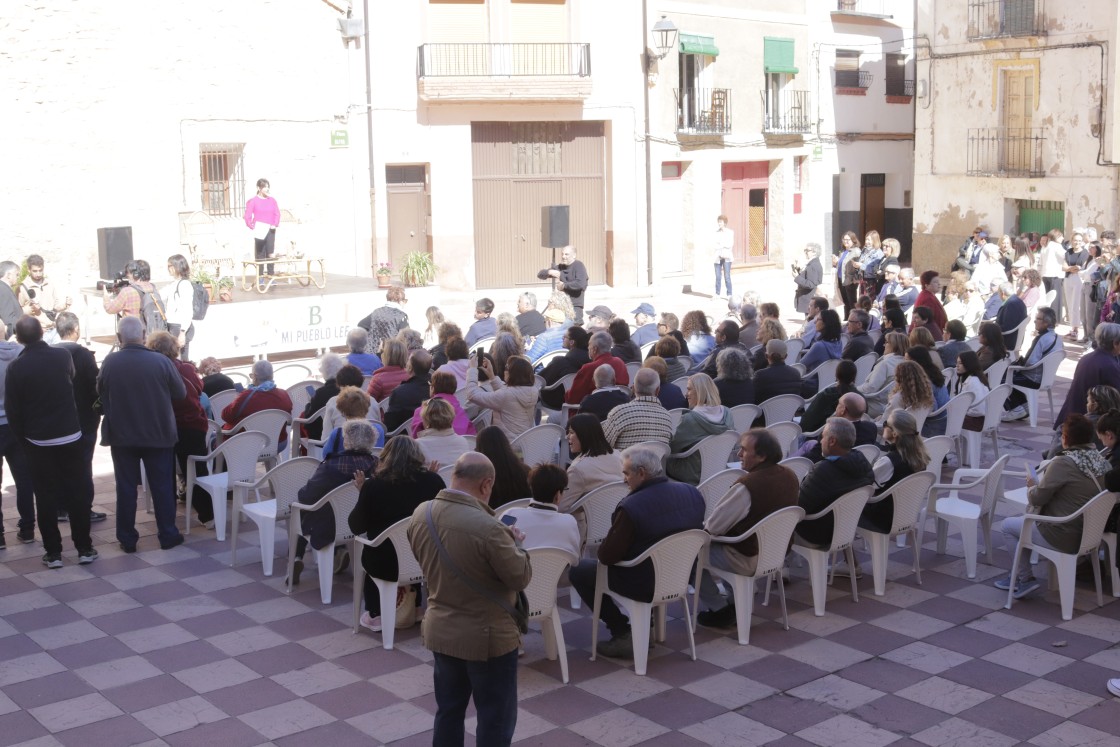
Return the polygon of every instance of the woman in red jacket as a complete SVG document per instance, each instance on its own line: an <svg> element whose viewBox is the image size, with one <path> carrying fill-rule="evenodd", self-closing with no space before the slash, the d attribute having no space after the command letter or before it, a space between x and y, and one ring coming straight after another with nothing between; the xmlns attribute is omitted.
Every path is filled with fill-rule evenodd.
<svg viewBox="0 0 1120 747"><path fill-rule="evenodd" d="M293 405L287 392L277 387L273 377L273 367L269 361L261 360L254 363L251 373L251 385L237 396L222 412L221 416L225 424L222 432L227 433L248 416L257 412L274 409L291 414ZM287 442L287 425L281 427L278 439L279 453L283 453Z"/></svg>
<svg viewBox="0 0 1120 747"><path fill-rule="evenodd" d="M938 297L941 289L941 284L938 271L928 270L921 274L920 278L922 289L915 302L915 307L928 307L933 315L933 320L937 327L944 330L948 322L946 313Z"/></svg>

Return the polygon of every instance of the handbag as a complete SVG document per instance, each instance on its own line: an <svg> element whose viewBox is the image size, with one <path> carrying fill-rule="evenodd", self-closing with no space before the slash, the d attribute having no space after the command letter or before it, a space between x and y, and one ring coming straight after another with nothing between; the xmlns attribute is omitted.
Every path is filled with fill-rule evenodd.
<svg viewBox="0 0 1120 747"><path fill-rule="evenodd" d="M429 501L426 513L428 529L441 559L452 572L469 587L477 593L498 605L508 613L517 626L520 634L526 634L528 630L529 607L527 597L523 591L517 591L515 605L511 605L503 599L487 591L463 572L451 557L439 538L432 516L432 502Z"/></svg>
<svg viewBox="0 0 1120 747"><path fill-rule="evenodd" d="M416 592L414 586L397 587L396 602L395 625L396 629L405 629L411 627L415 624L417 615L416 608Z"/></svg>

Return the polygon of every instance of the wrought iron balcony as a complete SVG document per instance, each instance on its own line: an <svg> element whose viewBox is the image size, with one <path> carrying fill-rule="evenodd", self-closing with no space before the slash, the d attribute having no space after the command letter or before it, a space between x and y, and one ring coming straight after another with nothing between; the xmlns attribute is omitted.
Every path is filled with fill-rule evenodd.
<svg viewBox="0 0 1120 747"><path fill-rule="evenodd" d="M677 113L677 132L683 134L727 134L731 132L732 125L731 114L731 91L727 89L674 89Z"/></svg>
<svg viewBox="0 0 1120 747"><path fill-rule="evenodd" d="M915 81L911 79L895 79L887 78L885 82L885 92L887 96L900 96L913 97L915 92Z"/></svg>
<svg viewBox="0 0 1120 747"><path fill-rule="evenodd" d="M883 18L890 18L891 16L887 7L887 0L837 0L837 8L835 12L847 14L873 16Z"/></svg>
<svg viewBox="0 0 1120 747"><path fill-rule="evenodd" d="M803 134L811 132L812 124L809 114L809 93L805 91L776 91L763 89L760 93L762 102L763 118L762 132L768 134Z"/></svg>
<svg viewBox="0 0 1120 747"><path fill-rule="evenodd" d="M873 75L868 71L861 70L855 71L842 71L838 70L836 73L836 88L866 89L869 88L873 79Z"/></svg>
<svg viewBox="0 0 1120 747"><path fill-rule="evenodd" d="M1045 140L1043 129L1039 128L999 128L968 129L967 158L967 175L974 176L1014 177L1043 177L1045 173L1042 163L1042 151Z"/></svg>
<svg viewBox="0 0 1120 747"><path fill-rule="evenodd" d="M418 94L425 100L469 101L534 99L541 100L566 100L587 98L591 91L591 68L590 45L583 43L438 43L421 45L418 49L417 60Z"/></svg>
<svg viewBox="0 0 1120 747"><path fill-rule="evenodd" d="M968 0L968 40L974 40L1003 37L1042 36L1047 34L1044 7L1044 0Z"/></svg>

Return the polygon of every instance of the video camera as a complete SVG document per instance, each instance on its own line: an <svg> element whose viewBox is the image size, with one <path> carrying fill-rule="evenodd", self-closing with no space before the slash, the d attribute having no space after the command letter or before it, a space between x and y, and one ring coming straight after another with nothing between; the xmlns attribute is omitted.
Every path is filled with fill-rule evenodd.
<svg viewBox="0 0 1120 747"><path fill-rule="evenodd" d="M131 282L123 270L115 275L113 280L98 280L97 285L98 290L110 289L114 293L126 286Z"/></svg>

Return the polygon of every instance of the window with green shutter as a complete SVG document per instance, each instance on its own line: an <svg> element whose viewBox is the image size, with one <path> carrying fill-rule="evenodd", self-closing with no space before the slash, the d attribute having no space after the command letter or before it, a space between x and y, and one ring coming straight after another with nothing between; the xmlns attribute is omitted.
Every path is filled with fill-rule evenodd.
<svg viewBox="0 0 1120 747"><path fill-rule="evenodd" d="M779 73L796 74L800 71L795 65L795 56L794 39L786 38L764 37L764 72L769 73Z"/></svg>
<svg viewBox="0 0 1120 747"><path fill-rule="evenodd" d="M679 52L682 54L692 54L705 55L715 57L719 55L718 47L715 44L714 37L695 34L679 33Z"/></svg>

